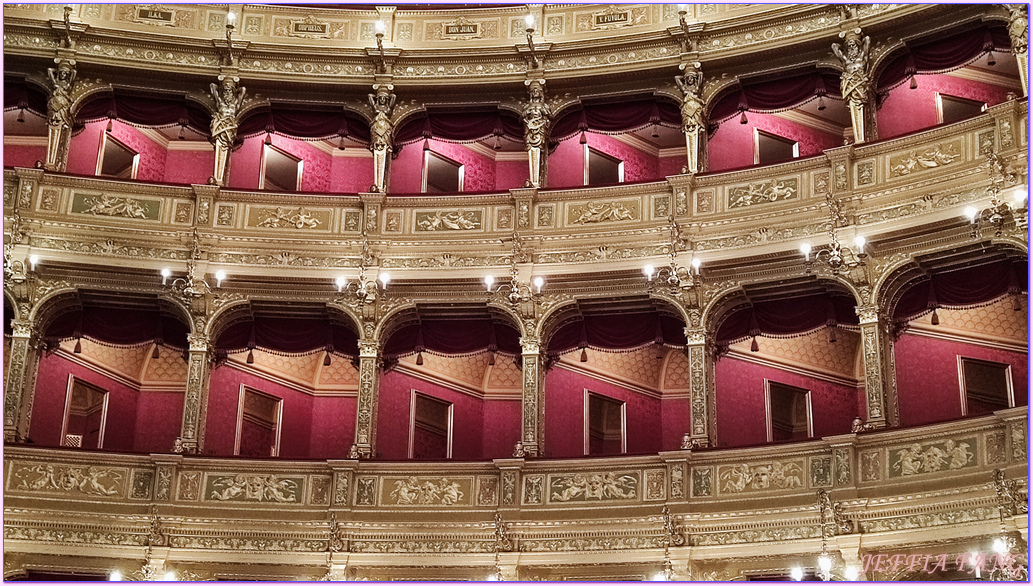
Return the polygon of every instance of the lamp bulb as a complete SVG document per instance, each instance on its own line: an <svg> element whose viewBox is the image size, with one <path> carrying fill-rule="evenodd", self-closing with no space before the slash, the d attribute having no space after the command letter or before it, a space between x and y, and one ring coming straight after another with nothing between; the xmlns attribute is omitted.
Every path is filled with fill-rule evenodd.
<svg viewBox="0 0 1033 586"><path fill-rule="evenodd" d="M495 280L493 276L494 275L486 275L483 280L488 290L490 291L493 285Z"/></svg>
<svg viewBox="0 0 1033 586"><path fill-rule="evenodd" d="M866 243L866 240L864 236L859 235L854 238L854 243L860 253L863 250Z"/></svg>
<svg viewBox="0 0 1033 586"><path fill-rule="evenodd" d="M385 23L381 20L377 20L374 24L377 33L384 33L386 28Z"/></svg>
<svg viewBox="0 0 1033 586"><path fill-rule="evenodd" d="M378 278L384 288L386 288L391 279L390 275L387 273L381 273Z"/></svg>
<svg viewBox="0 0 1033 586"><path fill-rule="evenodd" d="M801 581L804 576L803 570L799 567L793 567L790 572L790 577L795 581Z"/></svg>
<svg viewBox="0 0 1033 586"><path fill-rule="evenodd" d="M532 282L536 289L538 293L540 293L544 283L544 278L540 276L537 276L532 279Z"/></svg>
<svg viewBox="0 0 1033 586"><path fill-rule="evenodd" d="M171 571L165 573L163 577L163 581L167 581L169 582L176 581L176 576L175 572Z"/></svg>
<svg viewBox="0 0 1033 586"><path fill-rule="evenodd" d="M529 14L527 15L526 15L524 20L525 20L526 27L529 29L533 29L535 20L533 15Z"/></svg>
<svg viewBox="0 0 1033 586"><path fill-rule="evenodd" d="M698 258L693 258L691 262L691 264L696 273L698 274L700 269L701 264L701 260Z"/></svg>
<svg viewBox="0 0 1033 586"><path fill-rule="evenodd" d="M974 207L969 206L965 208L964 212L971 222L975 222L978 212Z"/></svg>
<svg viewBox="0 0 1033 586"><path fill-rule="evenodd" d="M220 270L215 273L215 277L217 282L217 286L221 286L221 282L226 279L226 274L224 270Z"/></svg>
<svg viewBox="0 0 1033 586"><path fill-rule="evenodd" d="M118 570L113 570L109 575L109 581L122 581L122 575L120 571Z"/></svg>
<svg viewBox="0 0 1033 586"><path fill-rule="evenodd" d="M165 285L168 277L171 276L171 271L170 269L166 267L161 270L162 281L162 285Z"/></svg>
<svg viewBox="0 0 1033 586"><path fill-rule="evenodd" d="M643 267L643 272L647 277L647 279L651 281L653 276L655 273L655 268L652 264L648 264Z"/></svg>
<svg viewBox="0 0 1033 586"><path fill-rule="evenodd" d="M346 278L342 276L338 276L335 280L335 283L338 289L338 292L342 291L345 286L346 286L347 282Z"/></svg>
<svg viewBox="0 0 1033 586"><path fill-rule="evenodd" d="M38 255L34 254L29 257L30 268L31 270L35 270L37 263L38 265L39 259Z"/></svg>
<svg viewBox="0 0 1033 586"><path fill-rule="evenodd" d="M853 566L847 566L844 571L845 577L847 581L856 581L859 576L858 570Z"/></svg>

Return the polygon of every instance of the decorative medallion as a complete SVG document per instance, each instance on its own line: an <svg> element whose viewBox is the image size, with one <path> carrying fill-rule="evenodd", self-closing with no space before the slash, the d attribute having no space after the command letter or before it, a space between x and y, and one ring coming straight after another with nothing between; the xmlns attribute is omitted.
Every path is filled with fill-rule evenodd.
<svg viewBox="0 0 1033 586"><path fill-rule="evenodd" d="M233 227L234 223L235 210L235 206L231 205L220 205L217 207L216 222L219 227Z"/></svg>
<svg viewBox="0 0 1033 586"><path fill-rule="evenodd" d="M713 468L708 467L704 468L692 467L692 497L710 497L713 493Z"/></svg>
<svg viewBox="0 0 1033 586"><path fill-rule="evenodd" d="M869 185L875 183L875 166L874 161L866 161L857 164L857 185Z"/></svg>
<svg viewBox="0 0 1033 586"><path fill-rule="evenodd" d="M626 200L622 201L604 202L599 203L593 202L588 202L584 204L573 204L568 208L567 223L571 225L581 225L622 221L631 221L640 219L638 200Z"/></svg>
<svg viewBox="0 0 1033 586"><path fill-rule="evenodd" d="M310 480L310 491L309 502L313 505L330 505L330 490L332 479L330 476L313 476Z"/></svg>
<svg viewBox="0 0 1033 586"><path fill-rule="evenodd" d="M355 506L371 506L375 505L375 498L377 481L377 477L366 477L357 479L356 487Z"/></svg>
<svg viewBox="0 0 1033 586"><path fill-rule="evenodd" d="M817 457L811 459L811 487L824 487L832 485L831 466L832 468L831 458L825 457Z"/></svg>
<svg viewBox="0 0 1033 586"><path fill-rule="evenodd" d="M794 178L786 178L729 188L728 209L739 208L794 199L798 199L798 180Z"/></svg>
<svg viewBox="0 0 1033 586"><path fill-rule="evenodd" d="M541 228L554 227L555 208L555 204L550 204L546 205L539 205L537 208L537 227Z"/></svg>
<svg viewBox="0 0 1033 586"><path fill-rule="evenodd" d="M578 502L599 501L634 500L638 499L639 475L638 472L579 473L558 475L549 475L549 502Z"/></svg>
<svg viewBox="0 0 1033 586"><path fill-rule="evenodd" d="M179 474L179 480L177 494L177 500L184 501L196 501L200 498L201 476L201 472L184 472Z"/></svg>
<svg viewBox="0 0 1033 586"><path fill-rule="evenodd" d="M151 470L144 470L134 469L132 472L132 491L130 497L134 499L149 499L154 479L154 472Z"/></svg>
<svg viewBox="0 0 1033 586"><path fill-rule="evenodd" d="M543 503L544 475L524 475L523 497L522 501L524 505L538 505Z"/></svg>
<svg viewBox="0 0 1033 586"><path fill-rule="evenodd" d="M482 225L482 210L461 210L447 211L438 210L433 212L415 212L415 232L447 231L460 231L479 230Z"/></svg>
<svg viewBox="0 0 1033 586"><path fill-rule="evenodd" d="M892 177L905 176L926 170L945 166L954 162L960 158L960 143L957 141L952 143L936 144L921 151L913 150L901 155L890 157L889 162Z"/></svg>
<svg viewBox="0 0 1033 586"><path fill-rule="evenodd" d="M803 487L804 461L800 460L766 462L752 465L744 463L730 466L722 466L718 468L719 492L725 494L729 493L766 492L781 490L798 489Z"/></svg>
<svg viewBox="0 0 1033 586"><path fill-rule="evenodd" d="M121 196L110 196L106 194L99 194L93 195L81 193L77 193L73 196L72 213L88 214L92 215L135 219L158 220L160 217L161 201L133 198Z"/></svg>

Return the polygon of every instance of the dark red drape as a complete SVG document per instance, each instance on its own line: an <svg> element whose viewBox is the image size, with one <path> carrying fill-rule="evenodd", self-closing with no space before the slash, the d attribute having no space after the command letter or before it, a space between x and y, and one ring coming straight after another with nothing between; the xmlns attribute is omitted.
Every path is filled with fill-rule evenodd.
<svg viewBox="0 0 1033 586"><path fill-rule="evenodd" d="M551 131L551 142L558 142L584 131L591 131L611 133L632 131L654 124L675 127L681 127L681 117L678 105L668 100L651 95L627 99L604 101L584 101L579 106L564 111L560 117L554 121Z"/></svg>
<svg viewBox="0 0 1033 586"><path fill-rule="evenodd" d="M409 144L428 138L453 142L473 142L493 136L503 137L516 141L523 141L523 128L521 119L514 113L499 109L456 112L430 110L406 121L395 133L395 143L399 145Z"/></svg>
<svg viewBox="0 0 1033 586"><path fill-rule="evenodd" d="M348 110L314 110L305 106L288 104L273 104L271 108L263 109L250 113L242 120L238 129L238 139L244 139L267 132L273 132L294 138L309 140L319 140L345 136L363 143L368 143L370 138L368 122L359 114Z"/></svg>
<svg viewBox="0 0 1033 586"><path fill-rule="evenodd" d="M488 319L464 319L460 320L424 319L419 322L406 325L400 328L392 334L385 344L383 353L385 358L390 359L412 354L418 351L430 351L438 354L449 355L469 354L487 350L491 350L513 355L520 355L519 332L510 325Z"/></svg>
<svg viewBox="0 0 1033 586"><path fill-rule="evenodd" d="M206 135L210 134L211 116L200 104L186 100L184 95L162 94L146 95L122 93L117 90L112 94L100 94L83 104L76 113L76 123L80 126L86 122L111 117L142 126L163 127L179 125L188 126L199 133Z"/></svg>
<svg viewBox="0 0 1033 586"><path fill-rule="evenodd" d="M4 110L24 108L45 117L47 110L47 96L39 87L28 83L22 78L10 76L4 76Z"/></svg>
<svg viewBox="0 0 1033 586"><path fill-rule="evenodd" d="M755 335L787 336L809 332L827 325L857 325L859 321L854 308L856 304L854 298L845 294L825 293L819 293L766 301L760 301L745 305L730 312L723 318L717 329L716 344L723 347Z"/></svg>
<svg viewBox="0 0 1033 586"><path fill-rule="evenodd" d="M221 355L239 352L249 348L256 347L283 354L302 354L321 349L329 349L345 355L358 356L358 338L356 333L346 326L326 319L314 318L294 318L258 316L252 319L236 323L226 328L218 337L215 345L217 353Z"/></svg>
<svg viewBox="0 0 1033 586"><path fill-rule="evenodd" d="M631 349L658 342L670 346L685 346L684 324L680 319L654 312L590 314L564 324L550 336L547 347L548 354L555 356L579 347L590 347L600 350L612 350Z"/></svg>
<svg viewBox="0 0 1033 586"><path fill-rule="evenodd" d="M710 109L709 118L712 123L718 123L744 111L771 112L789 109L819 96L841 97L839 78L839 74L825 71L812 70L786 74L778 79L760 81L752 83L748 82L721 95Z"/></svg>
<svg viewBox="0 0 1033 586"><path fill-rule="evenodd" d="M49 325L45 336L48 340L57 341L82 336L106 343L122 345L134 345L157 340L166 345L180 349L187 349L188 326L175 318L156 310L103 307L85 307L81 310L70 311L59 316Z"/></svg>
<svg viewBox="0 0 1033 586"><path fill-rule="evenodd" d="M941 73L963 66L990 51L1010 52L1010 39L1006 28L1001 25L984 26L955 34L912 42L888 59L877 74L877 92L884 92L889 90L915 74Z"/></svg>
<svg viewBox="0 0 1033 586"><path fill-rule="evenodd" d="M894 322L905 323L938 307L944 307L957 309L975 306L989 302L1010 293L1017 293L1028 290L1028 262L1003 260L998 262L933 273L926 279L912 284L901 296L893 310Z"/></svg>

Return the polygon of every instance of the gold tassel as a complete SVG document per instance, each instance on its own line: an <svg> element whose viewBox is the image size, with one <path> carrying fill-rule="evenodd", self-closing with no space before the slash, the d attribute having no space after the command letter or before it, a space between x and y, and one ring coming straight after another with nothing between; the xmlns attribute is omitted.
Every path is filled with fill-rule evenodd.
<svg viewBox="0 0 1033 586"><path fill-rule="evenodd" d="M754 336L750 348L751 352L757 352L759 351L759 347L756 336Z"/></svg>
<svg viewBox="0 0 1033 586"><path fill-rule="evenodd" d="M911 76L910 85L910 89L914 90L918 88L918 85L914 75Z"/></svg>
<svg viewBox="0 0 1033 586"><path fill-rule="evenodd" d="M746 110L742 111L740 120L740 124L744 124L742 125L748 124L748 120L746 114Z"/></svg>
<svg viewBox="0 0 1033 586"><path fill-rule="evenodd" d="M249 364L253 364L254 362L253 350L249 349L246 359L246 363Z"/></svg>
<svg viewBox="0 0 1033 586"><path fill-rule="evenodd" d="M657 346L656 359L658 360L662 360L664 356L664 352L662 344Z"/></svg>
<svg viewBox="0 0 1033 586"><path fill-rule="evenodd" d="M418 352L416 360L416 365L423 365L424 363L422 352Z"/></svg>
<svg viewBox="0 0 1033 586"><path fill-rule="evenodd" d="M152 359L156 360L160 358L159 349L159 344L155 343L155 345L152 354Z"/></svg>
<svg viewBox="0 0 1033 586"><path fill-rule="evenodd" d="M493 367L496 363L495 353L490 351L488 365Z"/></svg>
<svg viewBox="0 0 1033 586"><path fill-rule="evenodd" d="M836 328L831 326L828 330L828 342L830 343L834 343L837 341L836 332Z"/></svg>
<svg viewBox="0 0 1033 586"><path fill-rule="evenodd" d="M587 352L585 348L582 348L582 351L580 357L580 362L586 362L588 361Z"/></svg>
<svg viewBox="0 0 1033 586"><path fill-rule="evenodd" d="M582 145L587 144L587 139L586 135L584 131L582 131L580 136L579 143Z"/></svg>
<svg viewBox="0 0 1033 586"><path fill-rule="evenodd" d="M82 353L81 339L77 339L76 343L73 350L73 353L78 354Z"/></svg>
<svg viewBox="0 0 1033 586"><path fill-rule="evenodd" d="M931 325L939 325L940 322L938 316L936 309L934 308L931 315Z"/></svg>
<svg viewBox="0 0 1033 586"><path fill-rule="evenodd" d="M332 362L332 360L329 352L326 352L324 357L323 366L330 366Z"/></svg>
<svg viewBox="0 0 1033 586"><path fill-rule="evenodd" d="M826 104L825 104L823 96L819 96L818 104L817 109L819 111L824 111L826 108Z"/></svg>

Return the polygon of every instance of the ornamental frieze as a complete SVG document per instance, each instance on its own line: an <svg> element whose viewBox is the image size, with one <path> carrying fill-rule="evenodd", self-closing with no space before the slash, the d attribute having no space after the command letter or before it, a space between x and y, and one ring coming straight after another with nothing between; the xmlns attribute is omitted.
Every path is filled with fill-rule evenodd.
<svg viewBox="0 0 1033 586"><path fill-rule="evenodd" d="M626 472L581 473L554 475L549 476L548 502L553 503L639 500L640 473L636 471Z"/></svg>
<svg viewBox="0 0 1033 586"><path fill-rule="evenodd" d="M998 518L998 510L993 507L976 507L971 509L942 511L915 515L901 516L879 519L863 520L859 521L861 533L868 533L894 531L941 526L947 525L952 526L962 523L981 522Z"/></svg>
<svg viewBox="0 0 1033 586"><path fill-rule="evenodd" d="M727 466L719 466L718 471L718 493L723 494L739 494L744 493L799 489L804 487L804 459L767 462L753 465L744 463Z"/></svg>
<svg viewBox="0 0 1033 586"><path fill-rule="evenodd" d="M905 176L918 172L945 166L960 160L963 141L959 139L948 143L940 143L920 150L916 149L889 158L890 173L893 178Z"/></svg>
<svg viewBox="0 0 1033 586"><path fill-rule="evenodd" d="M112 545L144 547L148 545L148 534L125 533L100 530L69 530L58 528L26 527L4 525L4 540L20 540L38 542L54 542L66 544Z"/></svg>
<svg viewBox="0 0 1033 586"><path fill-rule="evenodd" d="M118 243L112 240L108 240L101 242L95 242L39 237L31 237L31 244L34 248L69 251L79 253L113 256L121 256L137 258L146 258L176 260L185 260L190 256L188 251L161 249Z"/></svg>
<svg viewBox="0 0 1033 586"><path fill-rule="evenodd" d="M96 194L74 193L71 212L74 213L123 218L154 220L160 220L161 200L152 200L140 199L123 196L112 196L105 194Z"/></svg>
<svg viewBox="0 0 1033 586"><path fill-rule="evenodd" d="M482 220L483 210L457 210L449 211L437 210L432 212L416 212L414 231L419 232L450 231L461 231L480 230L482 226Z"/></svg>
<svg viewBox="0 0 1033 586"><path fill-rule="evenodd" d="M795 199L799 199L799 180L795 178L782 178L769 181L747 184L749 185L731 187L728 191L728 209L740 208Z"/></svg>
<svg viewBox="0 0 1033 586"><path fill-rule="evenodd" d="M326 209L312 211L304 207L278 207L254 207L249 210L247 226L260 228L306 230L318 229L322 226L323 231L328 228L331 211Z"/></svg>
<svg viewBox="0 0 1033 586"><path fill-rule="evenodd" d="M350 541L349 548L350 553L401 553L405 554L446 553L489 553L494 551L495 541L448 540L446 541Z"/></svg>
<svg viewBox="0 0 1033 586"><path fill-rule="evenodd" d="M7 479L7 491L16 492L46 493L103 497L126 498L129 474L129 468L117 468L52 464L40 463L36 464L16 463L11 466Z"/></svg>
<svg viewBox="0 0 1033 586"><path fill-rule="evenodd" d="M815 538L820 536L818 526L805 525L794 527L779 527L763 529L754 529L726 532L715 532L703 531L689 535L688 540L689 544L694 546L721 545L768 542Z"/></svg>
<svg viewBox="0 0 1033 586"><path fill-rule="evenodd" d="M975 436L961 439L951 439L935 442L916 442L904 448L889 448L890 459L889 477L894 478L911 476L978 466L978 459L976 455L977 439Z"/></svg>
<svg viewBox="0 0 1033 586"><path fill-rule="evenodd" d="M180 548L218 550L250 551L323 552L326 548L326 540L281 538L225 537L197 536L171 536L170 541L171 547Z"/></svg>
<svg viewBox="0 0 1033 586"><path fill-rule="evenodd" d="M589 202L582 204L570 204L567 211L567 225L582 225L639 220L641 216L639 208L641 202L637 200L630 200L603 202Z"/></svg>
<svg viewBox="0 0 1033 586"><path fill-rule="evenodd" d="M411 476L406 478L394 478L386 477L382 478L380 501L382 505L415 506L468 506L473 504L473 477L424 477Z"/></svg>
<svg viewBox="0 0 1033 586"><path fill-rule="evenodd" d="M663 548L663 538L646 536L612 537L582 538L550 539L531 540L523 539L519 542L518 551L523 552L589 551L611 551L635 549Z"/></svg>
<svg viewBox="0 0 1033 586"><path fill-rule="evenodd" d="M299 503L303 501L305 477L279 477L275 475L249 474L209 474L206 478L204 501L231 502Z"/></svg>

